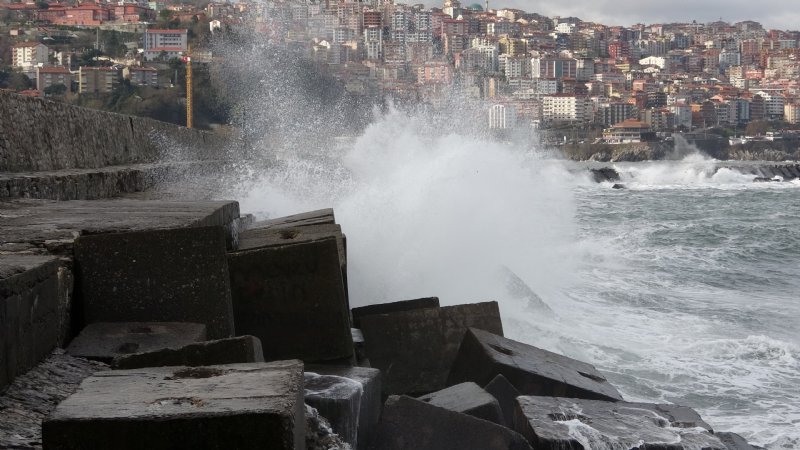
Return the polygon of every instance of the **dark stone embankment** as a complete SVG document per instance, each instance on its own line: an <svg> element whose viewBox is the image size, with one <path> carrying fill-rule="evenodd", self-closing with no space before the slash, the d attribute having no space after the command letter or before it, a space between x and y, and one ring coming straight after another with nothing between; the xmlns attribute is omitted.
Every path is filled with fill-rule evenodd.
<svg viewBox="0 0 800 450"><path fill-rule="evenodd" d="M617 162L633 162L668 159L675 159L676 155L683 155L688 149L695 149L717 160L750 161L768 161L772 162L791 161L800 161L800 139L790 138L771 141L751 141L741 144L730 144L727 138L708 134L694 135L686 133L678 135L678 140L617 144L595 143L569 143L559 147L566 158L576 161Z"/></svg>
<svg viewBox="0 0 800 450"><path fill-rule="evenodd" d="M626 429L625 438L651 442L656 435L674 437L676 427L693 426L691 440L670 445L669 450L693 449L698 442L712 450L742 443L728 435L723 444L690 408L624 403L618 392L594 366L505 338L497 301L441 307L436 297L351 309L347 286L347 240L331 209L257 222L241 214L236 201L173 201L133 198L63 201L23 199L6 191L0 197L0 448L43 449L167 448L376 449L460 450L565 448L570 426L586 427L612 441L604 426ZM61 168L44 164L24 170L74 170L60 157L72 151L85 166L118 164L118 155L130 152L126 165L150 154L148 148L102 150L110 137L102 133L84 160L76 140L66 147L54 144L57 134L35 142L3 131L3 152L15 138L24 145L15 149L33 159L57 161ZM12 99L21 109L41 107L66 124L82 111ZM551 411L543 418L539 417L547 405L585 404L584 415L567 416ZM108 361L127 370L110 370L103 364L63 353L63 347L76 354ZM187 132L156 124L151 128L180 136ZM531 411L528 404L543 398L550 403ZM547 446L538 421L550 427ZM98 190L97 196L118 195L120 190Z"/></svg>

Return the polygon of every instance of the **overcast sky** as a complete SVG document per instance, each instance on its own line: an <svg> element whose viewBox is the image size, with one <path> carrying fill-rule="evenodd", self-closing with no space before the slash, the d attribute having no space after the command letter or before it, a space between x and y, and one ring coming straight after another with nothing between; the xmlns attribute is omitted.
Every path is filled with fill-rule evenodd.
<svg viewBox="0 0 800 450"><path fill-rule="evenodd" d="M792 0L662 0L658 1L636 0L490 0L490 8L516 8L549 16L575 16L585 21L592 21L610 25L631 25L637 23L645 23L690 22L694 20L704 23L720 19L732 23L744 20L754 20L759 22L767 29L784 29L795 30L800 29L800 7ZM472 0L462 0L463 5L473 4ZM482 6L486 0L478 0ZM440 7L443 2L434 5Z"/></svg>

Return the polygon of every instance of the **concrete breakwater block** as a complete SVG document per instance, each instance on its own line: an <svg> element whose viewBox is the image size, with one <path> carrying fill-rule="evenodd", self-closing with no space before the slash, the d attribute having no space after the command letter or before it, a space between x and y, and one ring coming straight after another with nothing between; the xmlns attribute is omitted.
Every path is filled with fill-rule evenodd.
<svg viewBox="0 0 800 450"><path fill-rule="evenodd" d="M256 336L261 339L265 360L296 358L309 362L332 360L353 357L353 344L336 237L327 237L319 240L238 251L228 254L228 261L237 333Z"/></svg>
<svg viewBox="0 0 800 450"><path fill-rule="evenodd" d="M448 379L448 384L455 384L467 381L473 381L484 386L500 373L522 394L608 400L613 401L622 400L620 393L592 365L493 334L483 330L473 328L466 333L451 369Z"/></svg>
<svg viewBox="0 0 800 450"><path fill-rule="evenodd" d="M397 312L414 310L428 308L440 308L439 298L435 297L422 298L386 303L369 305L361 307L352 308L352 312L353 324L356 328L360 327L361 319L364 316L393 313Z"/></svg>
<svg viewBox="0 0 800 450"><path fill-rule="evenodd" d="M0 248L11 247L33 252L48 252L72 256L72 244L79 235L126 232L191 227L227 226L239 216L239 204L233 201L208 201L186 202L120 199L81 201L49 201L21 199L0 202Z"/></svg>
<svg viewBox="0 0 800 450"><path fill-rule="evenodd" d="M45 449L209 449L233 448L240 449L305 449L305 408L303 400L303 362L293 361L197 367L166 367L119 371L99 372L83 381L78 391L60 404L43 422L43 441Z"/></svg>
<svg viewBox="0 0 800 450"><path fill-rule="evenodd" d="M351 436L347 441L355 448L365 449L368 442L368 435L378 422L382 406L381 389L381 373L378 369L358 367L332 366L315 364L306 366L306 403L318 409L322 415L330 421L334 431L342 437ZM343 394L359 392L360 400L357 411L345 401L353 397ZM338 417L342 414L349 415L356 414L356 417ZM357 428L357 434L353 434L353 425ZM331 384L331 388L327 388L327 384Z"/></svg>
<svg viewBox="0 0 800 450"><path fill-rule="evenodd" d="M177 322L101 322L88 325L81 332L67 347L67 353L73 356L109 363L116 357L135 353L155 351L171 347L177 347L206 340L206 328L204 324Z"/></svg>
<svg viewBox="0 0 800 450"><path fill-rule="evenodd" d="M85 323L106 322L192 322L206 324L209 339L217 339L231 336L234 332L233 315L230 293L226 252L226 234L221 226L209 227L187 228L90 235L78 237L74 246L80 305Z"/></svg>
<svg viewBox="0 0 800 450"><path fill-rule="evenodd" d="M471 382L465 382L420 397L418 399L427 403L453 411L465 414L502 425L506 425L498 400L476 384Z"/></svg>
<svg viewBox="0 0 800 450"><path fill-rule="evenodd" d="M655 450L726 450L726 446L710 432L698 414L689 408L680 406L546 397L520 396L514 420L514 429L524 435L537 450L612 448L645 448Z"/></svg>
<svg viewBox="0 0 800 450"><path fill-rule="evenodd" d="M240 363L252 363L264 361L260 340L253 336L241 336L230 338L199 342L174 348L169 348L114 357L112 368L124 370L148 367L177 366L192 366L190 367Z"/></svg>
<svg viewBox="0 0 800 450"><path fill-rule="evenodd" d="M503 415L505 425L510 426L513 424L513 418L516 405L516 397L522 394L502 375L496 375L483 389L497 400Z"/></svg>
<svg viewBox="0 0 800 450"><path fill-rule="evenodd" d="M338 250L340 268L346 297L347 297L347 272L346 241L340 225L331 223L332 224L317 224L301 226L260 228L254 227L242 232L239 236L238 250L240 251L287 244L314 241L332 237L336 239Z"/></svg>
<svg viewBox="0 0 800 450"><path fill-rule="evenodd" d="M305 402L318 410L320 414L329 421L333 430L347 443L353 448L357 447L360 412L363 390L361 383L348 378L332 375L322 375L311 372L305 372L304 376L305 396Z"/></svg>
<svg viewBox="0 0 800 450"><path fill-rule="evenodd" d="M300 227L312 225L316 225L335 224L335 219L334 210L330 208L326 208L282 217L258 221L253 224L253 228L261 228Z"/></svg>
<svg viewBox="0 0 800 450"><path fill-rule="evenodd" d="M412 394L419 395L432 392L446 387L447 376L464 334L469 327L476 327L502 334L502 325L496 301L437 308L428 308L365 316L361 317L361 328L365 339L366 353L373 367L381 369L383 373L384 394Z"/></svg>
<svg viewBox="0 0 800 450"><path fill-rule="evenodd" d="M23 373L34 366L42 359L59 343L71 292L71 284L62 280L66 276L61 262L57 258L46 256L30 256L1 255L0 260L0 391L18 375Z"/></svg>
<svg viewBox="0 0 800 450"><path fill-rule="evenodd" d="M494 423L440 407L406 396L390 396L384 406L383 414L375 432L370 440L369 449L380 450L400 449L433 450L531 450L531 447L523 436L505 427Z"/></svg>

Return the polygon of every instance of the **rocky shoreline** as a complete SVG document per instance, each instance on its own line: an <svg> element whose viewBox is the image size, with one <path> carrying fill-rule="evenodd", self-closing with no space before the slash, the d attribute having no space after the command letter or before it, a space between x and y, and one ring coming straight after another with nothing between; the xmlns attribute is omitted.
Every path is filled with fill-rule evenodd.
<svg viewBox="0 0 800 450"><path fill-rule="evenodd" d="M637 162L654 160L677 159L686 154L687 148L682 151L676 151L676 145L671 141L655 141L649 142L618 144L592 143L571 143L558 147L566 158L575 161L620 162ZM766 141L756 141L731 145L724 139L690 139L686 142L708 156L721 161L766 161L771 162L800 161L800 141L796 140Z"/></svg>

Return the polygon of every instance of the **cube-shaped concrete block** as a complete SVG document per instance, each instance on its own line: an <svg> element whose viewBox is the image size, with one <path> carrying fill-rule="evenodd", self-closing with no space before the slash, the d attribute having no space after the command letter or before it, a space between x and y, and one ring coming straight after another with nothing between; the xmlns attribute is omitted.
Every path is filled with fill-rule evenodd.
<svg viewBox="0 0 800 450"><path fill-rule="evenodd" d="M115 357L137 353L155 351L173 347L179 347L189 344L204 341L206 337L206 328L205 324L176 322L101 322L87 325L67 348L67 353L73 356L110 363Z"/></svg>
<svg viewBox="0 0 800 450"><path fill-rule="evenodd" d="M31 368L51 351L58 344L64 324L64 313L71 289L61 282L60 273L62 265L58 259L50 256L16 255L1 255L0 260L0 391L16 377Z"/></svg>
<svg viewBox="0 0 800 450"><path fill-rule="evenodd" d="M698 414L689 408L679 406L549 397L519 396L514 421L514 429L524 435L534 448L546 450L592 448L644 448L656 450L726 450L726 446L710 432Z"/></svg>
<svg viewBox="0 0 800 450"><path fill-rule="evenodd" d="M493 334L489 332L473 328L465 334L456 358L452 365L448 379L448 384L455 384L471 380L481 385L489 383L496 375L501 374L522 394L529 395L556 396L608 400L622 400L621 394L592 365Z"/></svg>
<svg viewBox="0 0 800 450"><path fill-rule="evenodd" d="M369 449L394 450L414 449L419 450L531 450L531 447L523 436L501 425L436 406L405 396L390 396L386 402L381 420L370 441Z"/></svg>
<svg viewBox="0 0 800 450"><path fill-rule="evenodd" d="M463 335L469 327L485 328L492 332L502 334L502 325L496 301L436 308L428 308L365 316L361 316L361 329L365 339L366 353L373 367L381 369L383 373L384 395L400 393L420 395L444 388L451 365L457 354Z"/></svg>
<svg viewBox="0 0 800 450"><path fill-rule="evenodd" d="M264 362L260 340L253 336L240 336L226 339L199 342L182 346L115 357L112 363L112 368L124 370L148 367L177 366L189 366L193 367L226 364Z"/></svg>
<svg viewBox="0 0 800 450"><path fill-rule="evenodd" d="M335 432L347 443L356 449L357 443L361 402L363 393L363 386L358 382L348 378L332 375L322 375L311 372L306 372L304 381L305 391L305 402L318 410L320 415L326 418Z"/></svg>
<svg viewBox="0 0 800 450"><path fill-rule="evenodd" d="M419 397L418 399L433 405L496 423L500 425L506 425L498 400L476 384L472 382L465 382Z"/></svg>
<svg viewBox="0 0 800 450"><path fill-rule="evenodd" d="M315 364L306 366L306 374L311 373L326 376L341 377L359 383L361 388L360 405L358 411L358 423L357 444L354 448L365 449L368 442L368 435L378 422L382 407L381 380L381 372L377 369L362 367L350 367ZM309 388L306 392L306 402L311 404L313 397L320 398L322 394L309 395ZM334 423L334 419L323 414L323 416L332 421L333 428L337 433L338 424Z"/></svg>
<svg viewBox="0 0 800 450"><path fill-rule="evenodd" d="M440 307L439 299L435 297L422 298L385 303L368 305L360 307L352 308L353 327L359 328L362 317L372 315L393 313L397 312Z"/></svg>
<svg viewBox="0 0 800 450"><path fill-rule="evenodd" d="M252 224L252 228L271 228L294 227L299 227L312 225L331 224L335 223L334 209L328 208L318 210L300 213L292 215L259 221Z"/></svg>
<svg viewBox="0 0 800 450"><path fill-rule="evenodd" d="M85 324L100 322L192 322L206 324L209 339L219 339L233 335L234 330L226 254L226 235L222 226L185 228L90 235L80 237L75 242L75 257L79 290L78 301L82 310Z"/></svg>
<svg viewBox="0 0 800 450"><path fill-rule="evenodd" d="M153 449L285 449L297 450L305 448L305 408L303 400L303 366L301 361L281 361L270 363L239 364L201 367L166 367L119 371L99 372L83 381L78 391L60 404L43 423L43 443L45 449Z"/></svg>
<svg viewBox="0 0 800 450"><path fill-rule="evenodd" d="M332 360L353 357L353 344L336 239L329 237L314 241L260 248L235 252L228 255L237 333L256 336L261 339L265 360L296 358L308 362Z"/></svg>
<svg viewBox="0 0 800 450"><path fill-rule="evenodd" d="M503 415L504 421L506 426L511 426L513 422L514 410L516 406L516 397L522 394L502 375L496 375L483 389L497 400Z"/></svg>

